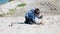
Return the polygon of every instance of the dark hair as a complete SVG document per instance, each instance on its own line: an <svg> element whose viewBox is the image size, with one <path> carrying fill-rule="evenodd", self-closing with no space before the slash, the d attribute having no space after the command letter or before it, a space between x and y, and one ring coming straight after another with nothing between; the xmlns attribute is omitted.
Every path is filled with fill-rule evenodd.
<svg viewBox="0 0 60 34"><path fill-rule="evenodd" d="M40 12L38 8L36 8L34 12L35 14L39 14Z"/></svg>
<svg viewBox="0 0 60 34"><path fill-rule="evenodd" d="M37 7L35 10L39 10Z"/></svg>

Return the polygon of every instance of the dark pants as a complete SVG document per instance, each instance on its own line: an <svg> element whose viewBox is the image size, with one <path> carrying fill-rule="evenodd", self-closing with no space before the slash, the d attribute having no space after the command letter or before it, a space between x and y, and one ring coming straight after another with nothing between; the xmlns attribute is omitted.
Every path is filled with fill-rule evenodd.
<svg viewBox="0 0 60 34"><path fill-rule="evenodd" d="M27 24L33 24L34 23L33 20L26 17L24 18L26 19L24 23Z"/></svg>

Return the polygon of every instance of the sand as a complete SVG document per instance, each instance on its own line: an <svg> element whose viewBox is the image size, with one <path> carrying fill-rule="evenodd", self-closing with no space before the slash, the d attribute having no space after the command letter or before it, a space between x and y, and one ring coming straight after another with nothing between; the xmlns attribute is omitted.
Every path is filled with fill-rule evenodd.
<svg viewBox="0 0 60 34"><path fill-rule="evenodd" d="M0 11L2 10L4 14L5 13L9 12L10 9L14 9L14 11L15 11L17 12L16 13L12 15L8 15L8 17L6 16L4 17L0 17L0 34L60 34L60 11L59 13L60 9L60 1L58 0L59 1L53 0L48 0L50 1L46 0L47 1L43 0L21 0L24 2L28 4L24 7L15 7L22 2L20 2L15 0L16 1L9 2L0 6ZM43 17L42 21L43 25L38 25L34 24L30 25L31 24L17 24L19 23L23 23L25 20L25 18L20 16L24 16L26 12L27 11L33 8L35 8L38 7L43 15ZM47 2L53 3L51 4L55 6L51 8L54 10L49 10L51 9L47 6L43 6L43 5L39 3L42 2L44 4L44 1ZM12 25L14 26L9 26L12 24L10 23L16 23L14 24ZM58 10L57 11L53 9L54 7ZM51 6L50 5L50 7L51 7ZM8 9L9 9L9 10L8 11ZM0 13L1 13L2 12L0 12ZM16 8L16 10L15 9Z"/></svg>
<svg viewBox="0 0 60 34"><path fill-rule="evenodd" d="M60 18L59 20L60 16L60 15L55 16L57 15L53 16L44 16L43 19L43 24L45 25L41 25L31 24L33 25L25 24L16 24L19 22L24 22L25 18L24 20L24 17L3 17L5 18L1 17L0 18L0 34L60 34ZM11 23L17 23L12 25L14 26L8 26L12 24Z"/></svg>

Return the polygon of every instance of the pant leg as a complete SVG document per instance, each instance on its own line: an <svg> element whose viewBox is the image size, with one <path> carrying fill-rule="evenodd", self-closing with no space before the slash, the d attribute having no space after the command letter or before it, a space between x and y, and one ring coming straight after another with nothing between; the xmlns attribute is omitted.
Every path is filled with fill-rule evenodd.
<svg viewBox="0 0 60 34"><path fill-rule="evenodd" d="M26 19L24 23L27 24L32 24L32 22L33 24L32 19L30 19L26 17L24 18Z"/></svg>
<svg viewBox="0 0 60 34"><path fill-rule="evenodd" d="M25 24L29 24L29 20L26 16L25 19L25 23L24 21Z"/></svg>

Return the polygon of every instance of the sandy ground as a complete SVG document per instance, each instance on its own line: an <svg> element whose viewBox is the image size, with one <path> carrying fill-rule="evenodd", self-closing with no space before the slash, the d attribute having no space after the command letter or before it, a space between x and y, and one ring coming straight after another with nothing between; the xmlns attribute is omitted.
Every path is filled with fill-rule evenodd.
<svg viewBox="0 0 60 34"><path fill-rule="evenodd" d="M0 17L0 34L60 34L60 18L59 20L60 16L60 15L56 15L54 16L44 16L43 19L43 24L45 25L40 25L32 24L34 25L24 24L13 24L13 26L10 26L11 22L12 23L24 22L25 18L24 20L24 17Z"/></svg>
<svg viewBox="0 0 60 34"><path fill-rule="evenodd" d="M48 1L48 0L45 1L45 0L22 0L24 2L28 4L25 7L21 8L21 7L18 7L16 8L17 5L20 4L21 2L18 1L12 1L12 2L9 2L1 6L0 6L0 12L1 10L6 13L10 11L8 9L15 9L16 8L15 12L16 11L16 13L11 16L14 16L14 17L0 17L0 34L60 34L60 12L59 11L60 11L60 1L59 0L57 1L56 0L50 0ZM27 10L30 10L30 9L38 7L43 15L43 19L42 22L44 25L36 25L37 24L29 25L29 24L17 24L17 23L21 23L22 22L23 23L25 20L24 17L17 17L17 16L24 16L25 15L25 13ZM53 10L50 10L50 8L51 6L49 7L46 4L44 4L44 1L46 2L49 2L52 3L53 6L52 7ZM16 24L13 24L13 26L10 26L11 25L11 23L16 23ZM40 4L41 1L43 4ZM55 7L57 10L54 10ZM43 6L43 4L46 6ZM5 12L6 10L7 12Z"/></svg>

